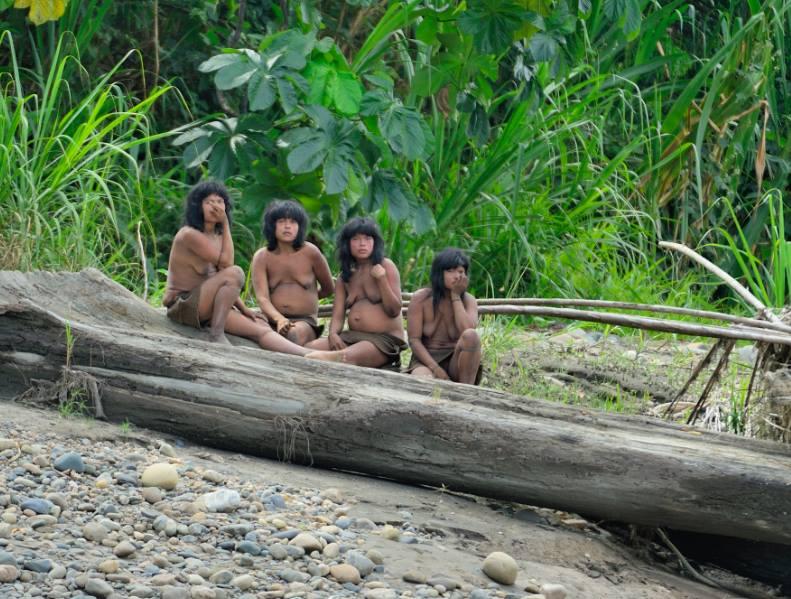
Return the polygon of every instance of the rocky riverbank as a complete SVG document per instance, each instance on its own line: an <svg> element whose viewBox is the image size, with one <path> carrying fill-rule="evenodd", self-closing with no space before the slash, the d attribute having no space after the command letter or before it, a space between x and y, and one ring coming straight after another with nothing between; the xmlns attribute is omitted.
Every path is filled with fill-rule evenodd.
<svg viewBox="0 0 791 599"><path fill-rule="evenodd" d="M352 475L305 468L208 449L146 431L4 403L0 435L0 590L2 597L157 597L161 599L243 597L415 597L486 598L528 597L550 599L597 597L621 598L720 597L728 596L642 561L609 534L573 514L492 502Z"/></svg>

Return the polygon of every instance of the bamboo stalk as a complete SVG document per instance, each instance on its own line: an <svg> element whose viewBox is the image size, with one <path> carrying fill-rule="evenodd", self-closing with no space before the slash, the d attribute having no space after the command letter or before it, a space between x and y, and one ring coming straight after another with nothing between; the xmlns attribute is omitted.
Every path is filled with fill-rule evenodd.
<svg viewBox="0 0 791 599"><path fill-rule="evenodd" d="M754 295L731 276L714 264L693 250L682 244L664 241L660 241L659 246L663 248L675 250L685 255L701 265L721 279L747 302L751 306L757 310L759 314L774 323L781 324L781 320L773 313Z"/></svg>
<svg viewBox="0 0 791 599"><path fill-rule="evenodd" d="M791 346L791 335L748 326L723 327L711 325L703 325L675 320L629 315L546 306L527 306L502 305L498 306L483 306L479 308L479 314L500 314L550 317L584 321L597 323L692 336L767 342ZM319 315L325 317L330 315L331 306L320 306ZM402 315L407 311L403 307Z"/></svg>

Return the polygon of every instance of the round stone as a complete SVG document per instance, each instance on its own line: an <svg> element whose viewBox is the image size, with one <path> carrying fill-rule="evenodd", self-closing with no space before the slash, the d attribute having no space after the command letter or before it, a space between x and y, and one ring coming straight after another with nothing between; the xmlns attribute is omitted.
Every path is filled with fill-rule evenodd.
<svg viewBox="0 0 791 599"><path fill-rule="evenodd" d="M0 583L9 583L15 581L19 576L19 571L16 566L8 565L0 565Z"/></svg>
<svg viewBox="0 0 791 599"><path fill-rule="evenodd" d="M365 577L372 573L375 565L372 561L359 551L354 550L348 552L346 555L346 562L356 568L362 577Z"/></svg>
<svg viewBox="0 0 791 599"><path fill-rule="evenodd" d="M85 466L81 454L74 452L67 452L56 459L53 465L55 469L61 471L72 470L79 473L85 472Z"/></svg>
<svg viewBox="0 0 791 599"><path fill-rule="evenodd" d="M302 547L308 554L313 551L322 551L322 544L312 535L308 533L300 533L290 541L290 545Z"/></svg>
<svg viewBox="0 0 791 599"><path fill-rule="evenodd" d="M340 546L336 543L328 543L324 548L322 552L325 557L329 559L333 559L337 557L340 552Z"/></svg>
<svg viewBox="0 0 791 599"><path fill-rule="evenodd" d="M113 587L106 581L94 578L89 578L84 587L86 593L95 597L107 597L113 593Z"/></svg>
<svg viewBox="0 0 791 599"><path fill-rule="evenodd" d="M136 548L131 542L127 541L123 541L116 545L113 551L114 555L121 558L125 558L135 553Z"/></svg>
<svg viewBox="0 0 791 599"><path fill-rule="evenodd" d="M112 559L110 560L106 560L100 563L97 568L101 572L108 574L112 574L118 572L119 568L119 561Z"/></svg>
<svg viewBox="0 0 791 599"><path fill-rule="evenodd" d="M493 552L487 556L483 564L483 572L490 578L496 582L506 585L512 585L516 580L518 569L516 562L510 555L502 552Z"/></svg>
<svg viewBox="0 0 791 599"><path fill-rule="evenodd" d="M255 579L250 574L244 574L236 577L232 579L230 584L235 587L243 591L251 589L255 584Z"/></svg>
<svg viewBox="0 0 791 599"><path fill-rule="evenodd" d="M84 526L82 530L83 537L94 542L100 542L106 538L109 532L105 527L97 522L90 522Z"/></svg>
<svg viewBox="0 0 791 599"><path fill-rule="evenodd" d="M546 583L541 585L540 590L541 594L544 595L545 599L565 599L567 593L565 588L563 585L552 583Z"/></svg>
<svg viewBox="0 0 791 599"><path fill-rule="evenodd" d="M173 465L166 463L156 463L147 467L143 472L141 479L141 483L143 487L155 487L166 490L171 490L176 488L179 479L177 470Z"/></svg>
<svg viewBox="0 0 791 599"><path fill-rule="evenodd" d="M349 564L340 564L338 565L334 565L330 567L330 575L342 584L346 583L359 584L361 580L360 572L353 566Z"/></svg>

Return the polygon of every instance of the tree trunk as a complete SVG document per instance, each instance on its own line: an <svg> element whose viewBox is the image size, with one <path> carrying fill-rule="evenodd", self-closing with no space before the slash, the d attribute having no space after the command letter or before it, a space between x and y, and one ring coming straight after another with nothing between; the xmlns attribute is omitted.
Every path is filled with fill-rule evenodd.
<svg viewBox="0 0 791 599"><path fill-rule="evenodd" d="M265 352L240 339L237 347L208 344L203 333L170 322L160 313L95 270L78 273L0 273L0 381L0 395L9 400L38 380L57 381L68 361L69 372L86 373L96 380L106 417L169 433L224 449L359 472L392 479L580 513L590 517L787 544L791 544L791 448L781 444L718 434L642 417L626 417L447 382L426 381L404 375Z"/></svg>

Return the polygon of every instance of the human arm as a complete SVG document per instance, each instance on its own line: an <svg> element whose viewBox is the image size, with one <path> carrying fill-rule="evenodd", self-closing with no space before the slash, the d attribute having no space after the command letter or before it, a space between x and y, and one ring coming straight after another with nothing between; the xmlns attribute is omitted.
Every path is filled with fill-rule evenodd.
<svg viewBox="0 0 791 599"><path fill-rule="evenodd" d="M271 301L269 290L268 276L267 271L267 258L268 254L266 249L260 249L255 254L251 265L252 271L252 280L257 302L263 314L270 320L276 323L278 333L282 333L290 328L293 324L290 320L280 313Z"/></svg>
<svg viewBox="0 0 791 599"><path fill-rule="evenodd" d="M384 259L382 263L374 266L371 270L371 275L375 280L379 289L382 300L382 305L385 312L388 316L393 317L400 316L402 307L400 283L400 275L394 263L388 259Z"/></svg>
<svg viewBox="0 0 791 599"><path fill-rule="evenodd" d="M457 329L461 334L464 330L473 329L477 327L478 319L477 301L473 296L465 292L469 281L466 274L463 274L450 289L450 297L454 320Z"/></svg>
<svg viewBox="0 0 791 599"><path fill-rule="evenodd" d="M334 294L334 284L329 266L327 260L318 248L314 246L313 261L313 270L319 285L319 290L318 294L319 298L325 298Z"/></svg>
<svg viewBox="0 0 791 599"><path fill-rule="evenodd" d="M331 321L329 326L328 341L331 350L338 350L343 349L347 346L340 337L340 332L342 331L345 320L346 304L347 295L346 286L340 275L336 281Z"/></svg>
<svg viewBox="0 0 791 599"><path fill-rule="evenodd" d="M430 293L423 291L419 291L412 298L409 304L407 315L407 330L410 347L415 358L429 369L436 378L448 380L448 375L431 356L424 344L422 340L424 313L424 301L430 301Z"/></svg>

